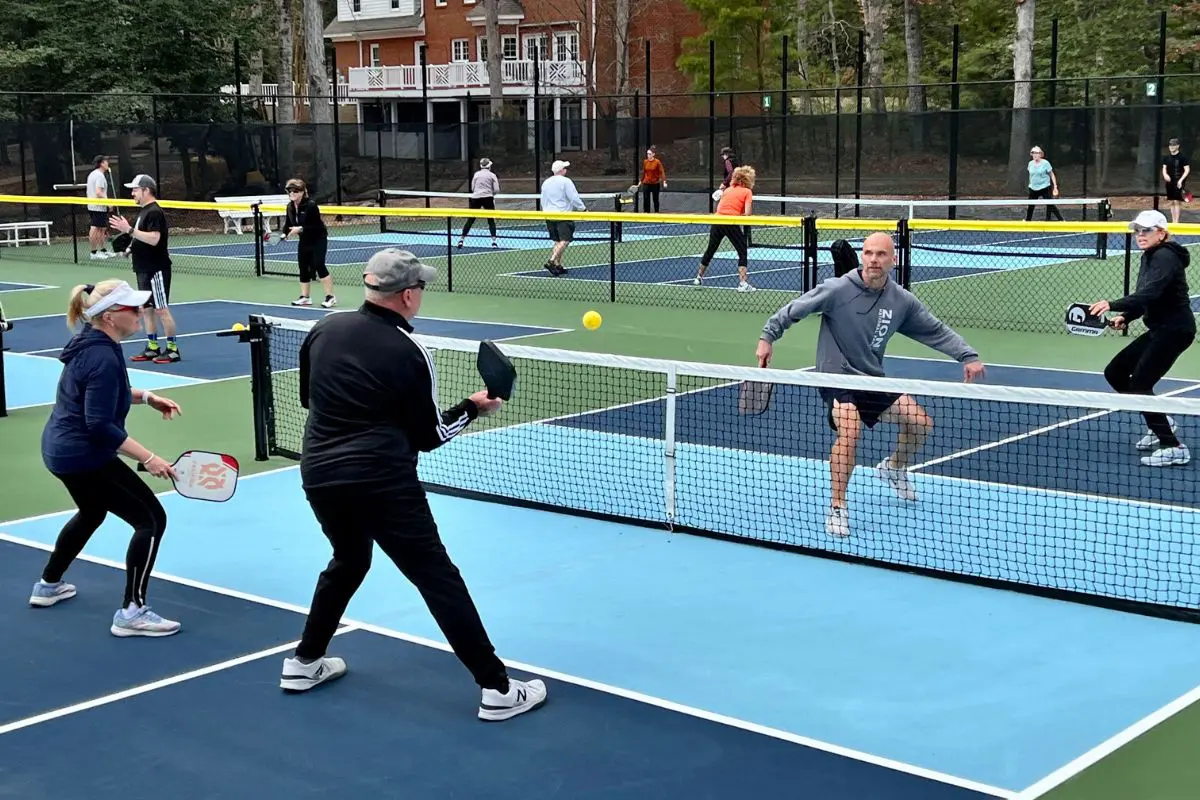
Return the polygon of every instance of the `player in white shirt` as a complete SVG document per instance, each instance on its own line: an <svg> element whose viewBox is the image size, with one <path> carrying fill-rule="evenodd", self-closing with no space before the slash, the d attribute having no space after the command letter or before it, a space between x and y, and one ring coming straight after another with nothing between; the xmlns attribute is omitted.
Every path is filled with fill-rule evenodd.
<svg viewBox="0 0 1200 800"><path fill-rule="evenodd" d="M468 201L470 209L495 209L494 197L500 190L498 178L491 170L492 162L487 158L481 158L480 163L480 168L473 176L471 180L471 196ZM464 247L464 241L476 219L472 217L467 219L457 244L458 249ZM492 238L492 248L498 248L496 223L494 218L488 217L487 222Z"/></svg>
<svg viewBox="0 0 1200 800"><path fill-rule="evenodd" d="M113 257L116 254L105 250L105 245L110 207L106 205L89 203L87 207L89 212L90 222L89 233L90 259L99 260ZM86 197L90 199L106 199L108 195L108 178L109 166L105 156L96 156L94 160L94 169L88 174Z"/></svg>

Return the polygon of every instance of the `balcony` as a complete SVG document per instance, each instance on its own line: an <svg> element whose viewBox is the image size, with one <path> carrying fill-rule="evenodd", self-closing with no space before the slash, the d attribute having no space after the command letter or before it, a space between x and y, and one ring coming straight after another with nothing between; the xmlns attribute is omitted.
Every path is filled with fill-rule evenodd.
<svg viewBox="0 0 1200 800"><path fill-rule="evenodd" d="M359 99L384 96L419 97L422 90L420 67L413 65L350 68L348 83L350 96ZM434 96L458 95L464 90L488 90L489 76L486 62L455 62L457 63L425 65L426 92ZM585 86L583 65L577 61L544 61L539 62L539 92L546 94L578 94ZM506 95L532 95L534 66L533 60L506 60L501 62L502 80Z"/></svg>

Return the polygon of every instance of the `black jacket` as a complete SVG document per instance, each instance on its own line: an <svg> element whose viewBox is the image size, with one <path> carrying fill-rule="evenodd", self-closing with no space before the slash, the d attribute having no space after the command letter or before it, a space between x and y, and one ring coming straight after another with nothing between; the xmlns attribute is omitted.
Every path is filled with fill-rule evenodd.
<svg viewBox="0 0 1200 800"><path fill-rule="evenodd" d="M476 405L467 398L443 413L437 403L437 381L433 358L411 335L413 328L401 315L366 301L357 311L330 314L319 321L304 339L299 356L299 401L308 411L301 461L302 484L306 489L352 483L395 492L422 493L417 474L418 453L434 450L461 432L479 414Z"/></svg>
<svg viewBox="0 0 1200 800"><path fill-rule="evenodd" d="M1171 240L1143 252L1134 293L1110 303L1111 310L1121 313L1128 322L1142 317L1148 330L1167 328L1196 332L1196 322L1192 311L1186 272L1190 259L1188 250Z"/></svg>
<svg viewBox="0 0 1200 800"><path fill-rule="evenodd" d="M298 247L309 248L327 243L328 237L328 231L320 212L318 204L309 197L305 197L301 201L298 208L294 202L288 202L285 219L285 230L289 230L293 227L298 226L302 228L298 238Z"/></svg>

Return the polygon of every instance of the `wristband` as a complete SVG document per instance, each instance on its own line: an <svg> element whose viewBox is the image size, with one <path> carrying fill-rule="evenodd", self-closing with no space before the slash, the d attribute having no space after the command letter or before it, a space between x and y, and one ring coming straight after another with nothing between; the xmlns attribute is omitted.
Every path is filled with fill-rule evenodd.
<svg viewBox="0 0 1200 800"><path fill-rule="evenodd" d="M141 462L144 466L148 466L149 462L155 458L155 454L151 453L146 459Z"/></svg>
<svg viewBox="0 0 1200 800"><path fill-rule="evenodd" d="M156 397L151 391L147 390L143 392L142 398L143 396L142 403L145 405L149 405L152 397Z"/></svg>

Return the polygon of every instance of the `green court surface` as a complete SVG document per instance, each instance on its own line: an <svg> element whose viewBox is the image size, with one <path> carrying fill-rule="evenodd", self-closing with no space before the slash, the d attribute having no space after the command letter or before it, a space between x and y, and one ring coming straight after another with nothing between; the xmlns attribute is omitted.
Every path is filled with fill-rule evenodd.
<svg viewBox="0 0 1200 800"><path fill-rule="evenodd" d="M582 282L567 289L541 278L524 281L530 295L519 298L501 295L493 278L503 273L538 269L545 250L521 249L494 254L477 269L467 257L454 257L456 292L430 291L425 296L423 314L430 317L534 325L566 329L519 343L568 349L742 365L753 365L756 340L768 313L797 293L781 290L756 292L749 312L734 292L721 292L711 309L652 304L661 293L687 289L650 284L635 289L628 302L608 303L607 294ZM1200 761L1190 755L1200 737L1200 710L1191 706L1103 756L1044 797L1058 800L1177 800L1198 796ZM131 414L130 433L156 452L175 453L198 445L236 455L246 474L284 465L283 459L255 462L248 378L234 378L171 389L169 394L185 409L183 417L168 424L148 414ZM68 509L69 496L42 466L38 442L50 407L42 406L16 410L0 422L1 518L12 520ZM1046 333L958 327L987 363L1097 371L1129 340L1111 335L1096 339ZM0 292L0 300L10 318L63 314L71 285L127 275L126 261L71 264L45 260L18 261L7 251L0 261L0 282L50 285L55 288ZM173 302L219 299L286 305L298 293L294 280L282 277L222 277L176 272L172 290ZM812 318L794 327L776 349L774 367L801 368L813 363L818 320ZM669 240L620 244L648 259L691 255L704 237L675 237ZM355 264L340 264L334 270L342 309L362 302ZM1110 270L1111 257L1074 274L1068 291L1096 288L1091 278ZM1169 376L1200 379L1200 348L1193 347L1181 358ZM898 335L889 349L889 355L941 356ZM572 258L579 259L608 257L608 243L574 247ZM602 328L589 332L579 323L583 312L594 308L604 316ZM1061 331L1061 317L1046 325L1046 329ZM629 387L630 397L656 390ZM999 272L991 281L1015 280ZM543 415L538 409L528 409L530 418ZM148 477L157 490L168 488ZM575 376L585 386L589 375ZM575 401L566 397L567 412Z"/></svg>

